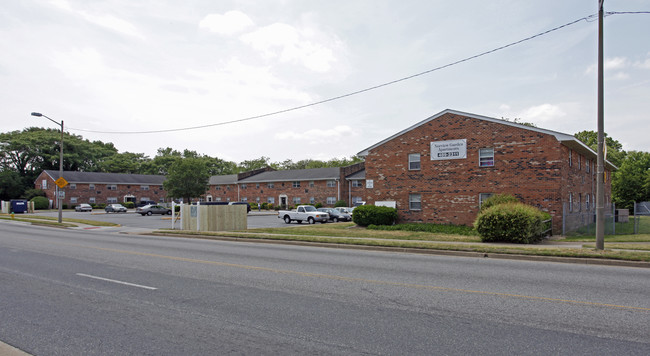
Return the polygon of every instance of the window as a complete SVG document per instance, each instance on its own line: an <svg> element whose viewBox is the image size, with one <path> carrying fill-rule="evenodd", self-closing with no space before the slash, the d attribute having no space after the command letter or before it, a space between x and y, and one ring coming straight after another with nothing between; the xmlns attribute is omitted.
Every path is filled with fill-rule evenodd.
<svg viewBox="0 0 650 356"><path fill-rule="evenodd" d="M274 183L267 183L267 188L274 188Z"/></svg>
<svg viewBox="0 0 650 356"><path fill-rule="evenodd" d="M586 164L585 168L587 173L591 172L590 171L590 164L591 160L586 160Z"/></svg>
<svg viewBox="0 0 650 356"><path fill-rule="evenodd" d="M108 199L107 197L107 202L110 203L117 203L118 201L117 197L109 197Z"/></svg>
<svg viewBox="0 0 650 356"><path fill-rule="evenodd" d="M260 199L260 197L256 197L256 200L255 200L259 205Z"/></svg>
<svg viewBox="0 0 650 356"><path fill-rule="evenodd" d="M70 183L69 188L71 190L75 190L76 188L76 184L74 183Z"/></svg>
<svg viewBox="0 0 650 356"><path fill-rule="evenodd" d="M42 181L42 188L43 190L47 189L48 183L47 185L47 181L48 180L44 179Z"/></svg>
<svg viewBox="0 0 650 356"><path fill-rule="evenodd" d="M299 188L300 186L300 181L293 181L293 188Z"/></svg>
<svg viewBox="0 0 650 356"><path fill-rule="evenodd" d="M294 204L300 204L301 202L301 198L299 197L293 197L293 199L292 200Z"/></svg>
<svg viewBox="0 0 650 356"><path fill-rule="evenodd" d="M108 190L117 190L117 186L115 185L107 185L106 188Z"/></svg>
<svg viewBox="0 0 650 356"><path fill-rule="evenodd" d="M230 197L227 197L226 200L228 202L230 202L231 198L230 200Z"/></svg>
<svg viewBox="0 0 650 356"><path fill-rule="evenodd" d="M360 197L352 197L352 205L356 205L355 204L362 201L362 198Z"/></svg>
<svg viewBox="0 0 650 356"><path fill-rule="evenodd" d="M572 151L570 148L569 153L569 165L571 168L572 164Z"/></svg>
<svg viewBox="0 0 650 356"><path fill-rule="evenodd" d="M95 184L89 184L89 190L95 190Z"/></svg>
<svg viewBox="0 0 650 356"><path fill-rule="evenodd" d="M363 184L361 180L352 180L351 184L353 188L354 187L363 187Z"/></svg>
<svg viewBox="0 0 650 356"><path fill-rule="evenodd" d="M315 204L315 197L310 197L310 204Z"/></svg>
<svg viewBox="0 0 650 356"><path fill-rule="evenodd" d="M215 186L215 190L219 191L220 190L223 188L220 186Z"/></svg>
<svg viewBox="0 0 650 356"><path fill-rule="evenodd" d="M149 190L149 186L147 185L142 185L141 184L140 189L144 191L148 191Z"/></svg>
<svg viewBox="0 0 650 356"><path fill-rule="evenodd" d="M241 189L247 189L247 184L241 184Z"/></svg>
<svg viewBox="0 0 650 356"><path fill-rule="evenodd" d="M71 197L70 199L70 203L72 204L76 204L78 199L77 197Z"/></svg>
<svg viewBox="0 0 650 356"><path fill-rule="evenodd" d="M479 149L479 167L490 167L494 166L494 149L492 148L482 148L484 149Z"/></svg>
<svg viewBox="0 0 650 356"><path fill-rule="evenodd" d="M573 206L572 193L569 193L569 212L572 212L573 210Z"/></svg>
<svg viewBox="0 0 650 356"><path fill-rule="evenodd" d="M409 194L409 210L421 210L421 194Z"/></svg>
<svg viewBox="0 0 650 356"><path fill-rule="evenodd" d="M326 202L328 205L332 205L336 203L336 197L327 197Z"/></svg>
<svg viewBox="0 0 650 356"><path fill-rule="evenodd" d="M247 197L243 197L241 200L241 202L247 202L248 200L248 198Z"/></svg>
<svg viewBox="0 0 650 356"><path fill-rule="evenodd" d="M143 201L147 201L151 200L147 197L141 197L140 199L141 203Z"/></svg>
<svg viewBox="0 0 650 356"><path fill-rule="evenodd" d="M259 189L260 188L260 184L258 182L256 185L256 189ZM259 202L259 197L258 200Z"/></svg>
<svg viewBox="0 0 650 356"><path fill-rule="evenodd" d="M585 201L585 210L588 211L590 210L590 195L588 194L586 194Z"/></svg>
<svg viewBox="0 0 650 356"><path fill-rule="evenodd" d="M581 168L581 159L582 155L578 154L577 156L578 160L578 164L577 166L579 171Z"/></svg>
<svg viewBox="0 0 650 356"><path fill-rule="evenodd" d="M492 194L494 193L480 193L479 196L479 208L480 208L485 200L494 195Z"/></svg>
<svg viewBox="0 0 650 356"><path fill-rule="evenodd" d="M414 154L409 154L408 157L408 164L409 170L420 170L421 166L420 160L420 156L419 152Z"/></svg>
<svg viewBox="0 0 650 356"><path fill-rule="evenodd" d="M95 204L96 202L95 197L90 197L89 200L89 204Z"/></svg>
<svg viewBox="0 0 650 356"><path fill-rule="evenodd" d="M215 201L218 202L222 201L221 200L221 197L215 197Z"/></svg>
<svg viewBox="0 0 650 356"><path fill-rule="evenodd" d="M310 181L309 183L309 187L314 187L315 184L314 181Z"/></svg>
<svg viewBox="0 0 650 356"><path fill-rule="evenodd" d="M336 187L336 181L334 180L328 180L327 183L327 187Z"/></svg>
<svg viewBox="0 0 650 356"><path fill-rule="evenodd" d="M276 203L275 202L274 197L268 197L267 199L267 203L272 204Z"/></svg>

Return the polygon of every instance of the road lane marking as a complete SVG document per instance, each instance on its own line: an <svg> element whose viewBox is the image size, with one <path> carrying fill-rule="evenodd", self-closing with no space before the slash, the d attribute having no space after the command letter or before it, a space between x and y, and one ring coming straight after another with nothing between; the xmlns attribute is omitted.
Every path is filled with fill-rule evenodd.
<svg viewBox="0 0 650 356"><path fill-rule="evenodd" d="M97 276L89 275L81 273L76 273L76 275L89 278L120 284L151 290L157 290L157 288L153 287L136 284L123 281L115 280L101 277Z"/></svg>
<svg viewBox="0 0 650 356"><path fill-rule="evenodd" d="M345 281L352 282L358 282L418 289L443 291L494 296L508 298L543 301L555 303L582 305L620 309L644 312L650 312L650 307L641 307L621 305L606 303L584 301L565 299L514 294L445 287L397 282L375 280L352 277L312 273L271 268L205 260L149 253L110 248L94 247L70 243L48 241L53 244L78 247L96 250L139 256L143 256L178 261L210 265L229 267L251 270L263 271L281 274L298 275L306 277ZM42 240L23 238L26 240L30 240L42 242Z"/></svg>

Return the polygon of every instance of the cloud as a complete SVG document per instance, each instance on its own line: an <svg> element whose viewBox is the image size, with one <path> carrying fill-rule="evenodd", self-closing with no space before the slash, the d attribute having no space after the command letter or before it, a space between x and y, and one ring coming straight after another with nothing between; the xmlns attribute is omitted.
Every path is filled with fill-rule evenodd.
<svg viewBox="0 0 650 356"><path fill-rule="evenodd" d="M629 61L624 57L616 57L612 58L608 58L604 59L604 71L611 71L624 69L629 67ZM585 74L590 74L596 72L597 68L597 64L593 64L586 69Z"/></svg>
<svg viewBox="0 0 650 356"><path fill-rule="evenodd" d="M540 122L546 122L553 121L563 117L567 114L558 106L546 103L545 104L534 106L524 110L521 114L517 116L522 118L522 121L527 122L531 122L535 123Z"/></svg>
<svg viewBox="0 0 650 356"><path fill-rule="evenodd" d="M301 132L288 131L279 133L274 136L275 139L283 140L292 139L290 140L306 141L310 143L330 143L338 141L342 139L357 136L357 134L350 126L344 125L340 125L330 129L313 129L300 133Z"/></svg>
<svg viewBox="0 0 650 356"><path fill-rule="evenodd" d="M201 28L207 29L209 31L217 33L221 35L232 35L241 32L254 25L254 22L245 14L239 11L233 10L234 11L229 11L222 15L220 14L209 14L200 21L199 26Z"/></svg>
<svg viewBox="0 0 650 356"><path fill-rule="evenodd" d="M240 39L262 54L264 58L273 59L277 59L284 63L295 63L300 64L313 71L320 72L326 72L330 70L333 63L337 61L333 48L340 45L339 41L319 33L315 28L306 28L300 29L290 25L282 23L274 23L274 24L260 28L252 32L242 35Z"/></svg>
<svg viewBox="0 0 650 356"><path fill-rule="evenodd" d="M145 37L134 25L127 21L111 15L96 15L88 13L84 11L74 9L67 0L54 0L49 3L59 8L70 12L82 18L87 21L97 25L111 30L128 36L141 39L145 39Z"/></svg>
<svg viewBox="0 0 650 356"><path fill-rule="evenodd" d="M649 54L648 52L647 57L644 61L636 61L634 64L635 67L643 69L650 69L650 52Z"/></svg>

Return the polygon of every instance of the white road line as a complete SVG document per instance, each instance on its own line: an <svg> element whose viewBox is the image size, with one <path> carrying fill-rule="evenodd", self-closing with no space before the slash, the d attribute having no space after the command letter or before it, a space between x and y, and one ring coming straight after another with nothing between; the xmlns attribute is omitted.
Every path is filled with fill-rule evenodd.
<svg viewBox="0 0 650 356"><path fill-rule="evenodd" d="M125 285L132 286L145 289L152 290L157 290L157 288L153 287L135 284L127 282L110 279L105 278L96 276L79 273L76 273L76 275L84 277L106 281Z"/></svg>

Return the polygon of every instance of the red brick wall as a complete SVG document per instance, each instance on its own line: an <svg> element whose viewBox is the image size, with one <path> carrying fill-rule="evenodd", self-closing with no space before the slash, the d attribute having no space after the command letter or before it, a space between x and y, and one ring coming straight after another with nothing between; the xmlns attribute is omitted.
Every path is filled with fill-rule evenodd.
<svg viewBox="0 0 650 356"><path fill-rule="evenodd" d="M214 202L218 196L223 202L230 198L230 201L239 201L246 197L248 202L255 202L259 196L261 202L267 202L267 197L273 197L275 201L274 205L280 205L280 195L286 195L288 204L294 206L293 197L300 197L300 204L310 204L310 198L314 197L316 203L320 203L327 207L327 197L335 197L337 201L339 198L337 185L337 181L334 187L327 187L327 180L316 180L313 187L310 186L310 181L300 181L300 187L294 188L293 181L277 182L273 182L274 187L270 189L266 183L259 183L259 189L256 183L247 183L245 189L239 183L239 197L236 184L213 186L210 187L208 194L212 195ZM345 193L341 190L341 196ZM328 205L333 207L333 204Z"/></svg>
<svg viewBox="0 0 650 356"><path fill-rule="evenodd" d="M559 143L554 136L512 126L447 113L370 151L366 159L366 180L374 180L374 189L366 189L365 200L370 204L380 200L396 200L400 219L404 221L414 221L471 225L479 211L479 193L507 193L516 196L523 202L537 207L553 216L554 233L561 231L562 202L568 201L568 192L584 195L592 191L592 174L585 175L584 156L581 162L581 170L577 170L575 156L572 168L568 166L568 148ZM467 139L467 159L432 161L430 157L430 142ZM479 167L478 153L480 148L494 148L494 167ZM421 153L421 170L408 171L408 153ZM421 194L421 211L409 211L409 196L412 192Z"/></svg>

